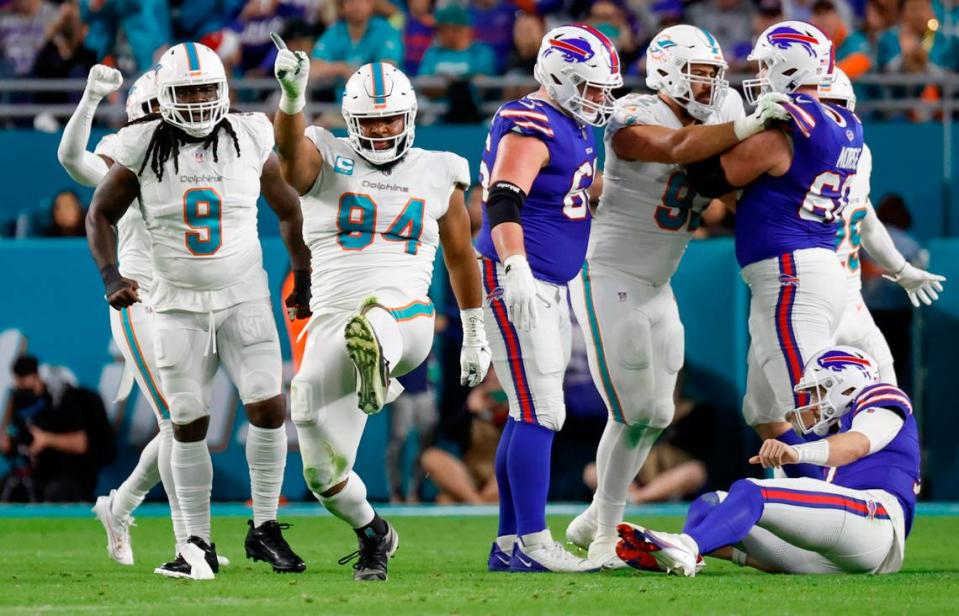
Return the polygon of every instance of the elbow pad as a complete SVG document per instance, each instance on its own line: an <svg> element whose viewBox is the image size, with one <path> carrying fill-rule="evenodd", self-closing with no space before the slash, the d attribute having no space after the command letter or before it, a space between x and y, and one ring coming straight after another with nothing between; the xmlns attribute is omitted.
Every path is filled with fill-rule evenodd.
<svg viewBox="0 0 959 616"><path fill-rule="evenodd" d="M511 222L520 223L520 210L524 203L527 196L524 191L510 182L498 181L490 188L486 203L486 211L490 229L504 222Z"/></svg>
<svg viewBox="0 0 959 616"><path fill-rule="evenodd" d="M710 198L717 198L737 189L726 178L719 155L712 157L702 161L686 165L686 172L691 187L699 195Z"/></svg>

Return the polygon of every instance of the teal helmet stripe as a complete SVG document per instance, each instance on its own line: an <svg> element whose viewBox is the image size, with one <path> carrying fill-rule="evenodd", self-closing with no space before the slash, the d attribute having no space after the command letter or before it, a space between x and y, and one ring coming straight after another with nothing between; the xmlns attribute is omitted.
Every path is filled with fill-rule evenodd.
<svg viewBox="0 0 959 616"><path fill-rule="evenodd" d="M188 58L189 68L192 71L200 71L200 64L198 52L195 43L191 42L186 42L185 46Z"/></svg>
<svg viewBox="0 0 959 616"><path fill-rule="evenodd" d="M386 104L386 96L383 64L381 62L377 62L372 64L374 97L374 104Z"/></svg>

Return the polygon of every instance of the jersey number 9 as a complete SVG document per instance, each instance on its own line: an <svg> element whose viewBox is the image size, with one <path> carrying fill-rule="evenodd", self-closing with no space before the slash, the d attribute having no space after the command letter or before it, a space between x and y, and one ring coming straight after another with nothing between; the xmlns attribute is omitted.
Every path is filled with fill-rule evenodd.
<svg viewBox="0 0 959 616"><path fill-rule="evenodd" d="M222 243L221 221L222 217L222 200L219 194L211 187L204 188L191 188L184 193L183 200L183 216L185 224L190 228L185 234L185 245L191 254L199 256L210 256L218 251Z"/></svg>
<svg viewBox="0 0 959 616"><path fill-rule="evenodd" d="M670 231L680 231L685 224L688 232L693 232L699 227L701 219L701 212L693 210L696 194L690 187L686 173L682 171L676 171L668 178L662 198L662 205L658 206L654 213L655 223L662 229Z"/></svg>

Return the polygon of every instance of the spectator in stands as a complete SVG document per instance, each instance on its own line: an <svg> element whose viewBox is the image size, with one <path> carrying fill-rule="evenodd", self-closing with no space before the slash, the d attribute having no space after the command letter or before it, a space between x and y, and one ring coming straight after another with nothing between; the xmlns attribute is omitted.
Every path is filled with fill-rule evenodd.
<svg viewBox="0 0 959 616"><path fill-rule="evenodd" d="M38 359L23 354L12 365L14 389L10 404L4 413L0 449L11 462L12 472L4 479L0 497L4 500L21 500L45 502L69 502L92 501L99 469L113 459L116 449L114 438L100 396L93 391L67 384L55 393L41 377Z"/></svg>
<svg viewBox="0 0 959 616"><path fill-rule="evenodd" d="M506 61L513 47L513 26L516 15L516 6L507 0L472 0L469 7L472 23L480 26L475 29L474 35L476 40L489 46L495 52L496 73L502 73L506 65Z"/></svg>
<svg viewBox="0 0 959 616"><path fill-rule="evenodd" d="M280 0L248 0L230 28L238 33L241 53L237 71L246 76L265 76L273 74L273 65L276 55L276 49L270 37L271 32L284 32L286 21L280 12Z"/></svg>
<svg viewBox="0 0 959 616"><path fill-rule="evenodd" d="M864 33L857 31L851 31L848 23L844 21L837 10L833 0L817 0L812 8L811 23L826 34L832 42L837 66L843 70L853 82L872 68L872 58L870 46L868 39Z"/></svg>
<svg viewBox="0 0 959 616"><path fill-rule="evenodd" d="M863 24L863 30L874 50L881 35L887 30L898 24L900 11L899 0L868 0L865 9Z"/></svg>
<svg viewBox="0 0 959 616"><path fill-rule="evenodd" d="M51 224L41 233L45 237L85 237L85 211L78 195L74 190L68 189L59 192L54 198L51 210Z"/></svg>
<svg viewBox="0 0 959 616"><path fill-rule="evenodd" d="M80 0L81 20L89 26L86 44L102 59L114 53L118 34L122 30L131 49L136 72L142 72L155 65L155 59L171 43L172 37L169 6L167 0Z"/></svg>
<svg viewBox="0 0 959 616"><path fill-rule="evenodd" d="M904 0L901 6L901 21L897 26L885 32L878 40L876 63L883 73L897 74L924 75L928 77L938 77L958 67L955 40L944 32L937 20L930 0ZM939 101L941 93L935 84L930 83L924 85L887 87L887 95L896 98L918 98L930 102ZM914 121L923 121L931 119L931 113L927 110L917 106L907 116Z"/></svg>
<svg viewBox="0 0 959 616"><path fill-rule="evenodd" d="M752 3L748 0L704 0L689 7L686 15L688 22L709 32L717 39L729 63L742 63L748 55L752 47L752 17L755 11Z"/></svg>
<svg viewBox="0 0 959 616"><path fill-rule="evenodd" d="M785 19L783 14L782 3L778 0L761 0L758 5L757 13L755 14L753 22L753 37L754 39L766 29L770 26Z"/></svg>
<svg viewBox="0 0 959 616"><path fill-rule="evenodd" d="M440 426L435 444L422 453L422 464L424 470L439 490L438 503L492 504L499 500L494 468L495 454L501 432L508 415L508 400L494 372L490 371L483 383L471 390L463 410L453 415L445 417Z"/></svg>
<svg viewBox="0 0 959 616"><path fill-rule="evenodd" d="M867 252L862 258L863 298L889 345L894 359L899 386L907 393L911 393L912 377L912 326L913 308L906 295L898 285L883 278L884 271L870 259ZM912 217L904 200L899 194L886 194L879 202L875 212L888 231L897 250L913 265L924 269L928 268L929 254L909 232L912 225Z"/></svg>
<svg viewBox="0 0 959 616"><path fill-rule="evenodd" d="M405 52L403 69L410 77L418 74L419 66L426 51L432 43L435 31L436 20L433 14L434 0L408 0L408 7L409 14L404 27L403 40Z"/></svg>
<svg viewBox="0 0 959 616"><path fill-rule="evenodd" d="M451 4L436 12L436 21L437 29L435 42L425 53L420 69L420 75L437 75L455 79L465 79L479 75L494 75L496 71L495 55L492 49L485 44L474 41L472 19L469 13L462 7L456 4Z"/></svg>
<svg viewBox="0 0 959 616"><path fill-rule="evenodd" d="M171 10L171 22L174 40L179 41L188 40L199 41L210 34L223 31L240 13L249 0L170 0Z"/></svg>
<svg viewBox="0 0 959 616"><path fill-rule="evenodd" d="M423 474L422 457L427 445L431 443L439 415L434 392L429 383L429 363L425 360L415 369L398 380L404 388L403 393L389 405L389 439L386 455L386 469L390 492L390 499L392 503L419 502ZM419 443L405 492L402 485L403 481L404 458L405 446L410 433L415 427L418 437Z"/></svg>
<svg viewBox="0 0 959 616"><path fill-rule="evenodd" d="M785 17L788 20L798 20L807 22L811 22L815 6L818 0L782 0ZM853 23L855 15L847 0L831 0L844 23L849 24Z"/></svg>
<svg viewBox="0 0 959 616"><path fill-rule="evenodd" d="M20 77L28 75L34 67L37 55L45 43L45 37L52 23L57 19L58 11L51 3L39 0L11 0L8 10L0 14L0 51L3 60L2 75Z"/></svg>
<svg viewBox="0 0 959 616"><path fill-rule="evenodd" d="M513 50L510 54L506 64L505 72L507 75L532 76L537 57L538 51L545 33L545 24L543 18L539 15L521 12L517 15L513 28ZM518 97L504 93L504 98L509 99ZM518 95L522 96L525 92Z"/></svg>
<svg viewBox="0 0 959 616"><path fill-rule="evenodd" d="M591 6L587 18L587 23L603 33L614 43L623 64L628 64L632 62L637 50L637 45L633 33L633 28L629 21L624 6L612 0L595 0Z"/></svg>
<svg viewBox="0 0 959 616"><path fill-rule="evenodd" d="M84 41L88 27L81 22L78 6L70 1L60 5L57 18L48 28L43 46L40 50L32 73L35 78L50 79L85 78L92 66L97 63L96 54L84 45ZM71 99L67 94L60 92L46 92L35 95L35 101L41 103L65 103Z"/></svg>
<svg viewBox="0 0 959 616"><path fill-rule="evenodd" d="M374 0L339 0L339 10L341 17L318 39L312 55L311 77L334 82L340 90L346 80L361 66L371 62L382 61L401 66L403 58L402 35L383 18L373 15Z"/></svg>

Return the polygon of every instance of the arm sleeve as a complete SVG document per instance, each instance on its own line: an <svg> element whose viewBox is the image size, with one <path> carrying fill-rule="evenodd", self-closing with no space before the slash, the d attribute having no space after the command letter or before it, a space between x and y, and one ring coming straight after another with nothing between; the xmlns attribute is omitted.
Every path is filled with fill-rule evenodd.
<svg viewBox="0 0 959 616"><path fill-rule="evenodd" d="M86 150L86 145L89 140L94 113L97 105L81 102L67 123L59 145L57 155L60 163L72 179L85 186L96 186L109 170L109 165L98 155Z"/></svg>
<svg viewBox="0 0 959 616"><path fill-rule="evenodd" d="M859 413L854 417L849 431L854 431L863 434L869 439L870 445L869 454L873 454L887 446L895 437L904 425L904 420L901 415L892 410L884 408L876 408Z"/></svg>

